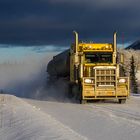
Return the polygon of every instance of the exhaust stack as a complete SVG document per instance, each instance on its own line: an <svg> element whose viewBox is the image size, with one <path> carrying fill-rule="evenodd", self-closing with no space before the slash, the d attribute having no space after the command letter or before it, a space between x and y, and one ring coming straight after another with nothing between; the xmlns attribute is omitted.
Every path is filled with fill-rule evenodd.
<svg viewBox="0 0 140 140"><path fill-rule="evenodd" d="M114 32L114 38L113 42L114 46L114 53L118 52L117 51L117 38L116 40L117 36L117 32Z"/></svg>
<svg viewBox="0 0 140 140"><path fill-rule="evenodd" d="M79 43L78 38L78 33L75 31L72 32L75 34L75 52L77 55L78 51L78 41Z"/></svg>
<svg viewBox="0 0 140 140"><path fill-rule="evenodd" d="M114 50L113 57L113 63L116 64L116 60L117 50L117 32L114 32L113 41Z"/></svg>
<svg viewBox="0 0 140 140"><path fill-rule="evenodd" d="M72 32L75 34L75 48L74 61L74 72L75 82L78 83L79 73L79 68L78 70L79 66L79 62L78 49L78 42L79 44L78 37L78 33L75 31Z"/></svg>

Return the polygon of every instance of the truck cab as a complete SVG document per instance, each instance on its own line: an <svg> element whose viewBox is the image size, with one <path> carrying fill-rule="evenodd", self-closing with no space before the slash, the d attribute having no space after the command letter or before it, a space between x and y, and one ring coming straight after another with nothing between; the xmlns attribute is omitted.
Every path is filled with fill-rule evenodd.
<svg viewBox="0 0 140 140"><path fill-rule="evenodd" d="M119 103L125 103L126 100L129 96L129 77L123 76L120 73L121 66L123 65L122 62L123 58L121 57L117 57L117 48L116 37L117 33L115 31L113 38L113 43L79 43L78 38L78 33L74 31L75 37L75 43L71 45L70 52L70 82L77 86L79 91L73 94L78 94L79 100L80 98L81 103L85 103L87 100L108 99L118 99Z"/></svg>

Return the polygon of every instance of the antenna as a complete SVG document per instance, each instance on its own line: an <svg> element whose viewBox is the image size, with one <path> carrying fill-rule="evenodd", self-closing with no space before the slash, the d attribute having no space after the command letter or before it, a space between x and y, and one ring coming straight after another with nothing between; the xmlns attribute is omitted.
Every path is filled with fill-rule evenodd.
<svg viewBox="0 0 140 140"><path fill-rule="evenodd" d="M122 32L122 48L126 47L124 45L124 32Z"/></svg>

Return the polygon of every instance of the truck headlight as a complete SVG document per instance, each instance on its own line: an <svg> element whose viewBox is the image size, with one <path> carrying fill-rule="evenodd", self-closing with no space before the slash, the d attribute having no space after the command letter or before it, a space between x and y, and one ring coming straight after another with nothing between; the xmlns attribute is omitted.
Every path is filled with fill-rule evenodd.
<svg viewBox="0 0 140 140"><path fill-rule="evenodd" d="M119 83L125 83L126 81L126 79L119 79Z"/></svg>
<svg viewBox="0 0 140 140"><path fill-rule="evenodd" d="M85 79L84 82L87 83L92 83L92 80L90 79Z"/></svg>

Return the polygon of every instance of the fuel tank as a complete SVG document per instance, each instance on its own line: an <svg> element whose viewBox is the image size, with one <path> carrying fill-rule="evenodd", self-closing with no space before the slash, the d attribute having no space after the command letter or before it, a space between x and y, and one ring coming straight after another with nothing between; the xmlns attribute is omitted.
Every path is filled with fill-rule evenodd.
<svg viewBox="0 0 140 140"><path fill-rule="evenodd" d="M47 67L47 71L50 77L51 76L60 77L64 77L69 76L70 70L70 49L67 50L53 57L53 59L48 63Z"/></svg>

